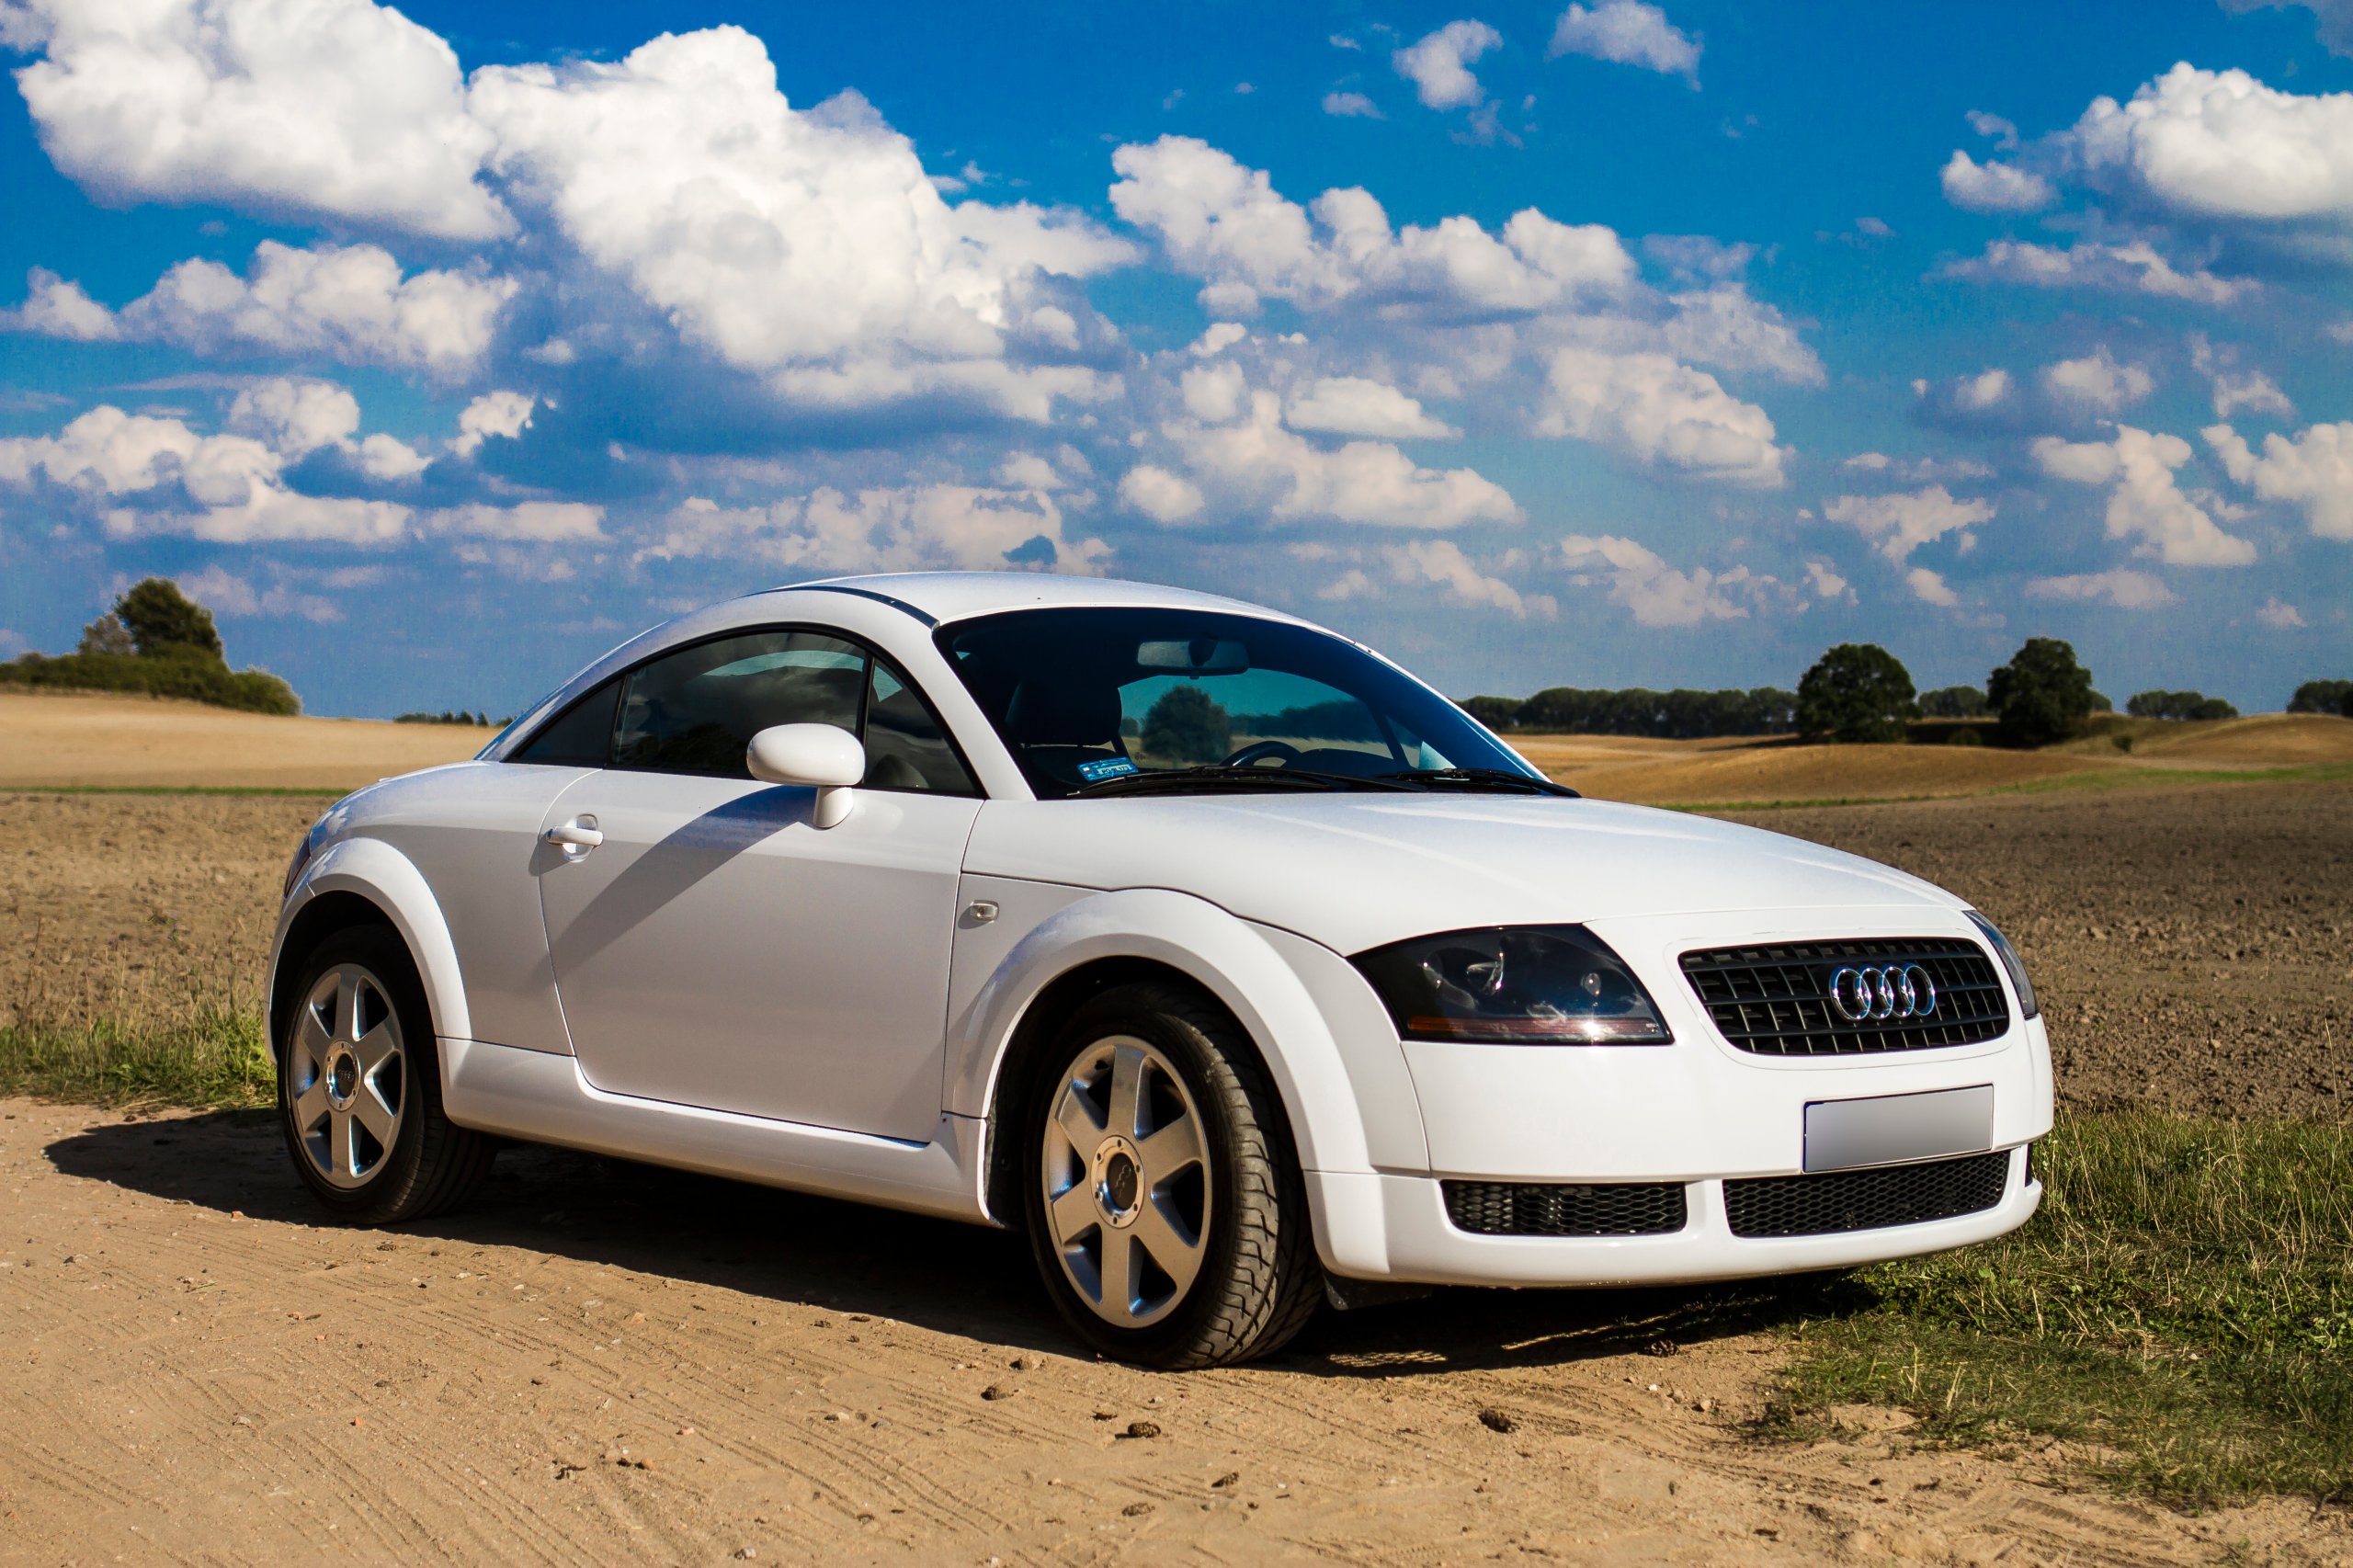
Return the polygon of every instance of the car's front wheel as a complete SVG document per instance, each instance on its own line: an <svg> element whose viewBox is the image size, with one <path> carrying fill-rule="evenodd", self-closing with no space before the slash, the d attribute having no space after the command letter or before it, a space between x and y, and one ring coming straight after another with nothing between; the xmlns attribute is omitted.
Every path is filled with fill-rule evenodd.
<svg viewBox="0 0 2353 1568"><path fill-rule="evenodd" d="M1028 1228L1049 1293L1080 1336L1108 1356L1171 1369L1228 1364L1270 1354L1290 1339L1311 1316L1322 1289L1298 1172L1275 1095L1233 1021L1198 995L1169 984L1137 984L1111 990L1086 1004L1062 1030L1049 1054L1049 1071L1027 1101Z"/></svg>
<svg viewBox="0 0 2353 1568"><path fill-rule="evenodd" d="M391 929L370 926L337 932L322 942L304 961L277 1051L282 1126L297 1172L322 1204L340 1218L362 1223L387 1223L420 1218L457 1202L482 1177L494 1152L490 1139L450 1123L443 1113L436 1045L424 990L404 946Z"/></svg>

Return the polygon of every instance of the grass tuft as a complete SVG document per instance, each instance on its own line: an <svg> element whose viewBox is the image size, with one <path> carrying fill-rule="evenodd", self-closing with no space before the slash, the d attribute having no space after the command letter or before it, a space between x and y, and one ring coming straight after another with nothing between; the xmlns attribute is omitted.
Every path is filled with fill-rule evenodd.
<svg viewBox="0 0 2353 1568"><path fill-rule="evenodd" d="M76 1022L22 1020L0 1024L0 1092L106 1104L158 1103L203 1108L247 1108L275 1103L274 1065L258 1013L227 1004L199 1003L181 1017L142 1026L104 1018Z"/></svg>
<svg viewBox="0 0 2353 1568"><path fill-rule="evenodd" d="M1785 1398L1796 1414L1847 1402L1894 1405L1914 1412L1930 1439L2012 1442L2028 1431L2092 1446L2096 1465L2124 1488L2193 1506L2279 1492L2353 1501L2353 1127L2291 1123L2233 1124L2143 1112L2069 1116L2035 1154L2047 1192L2040 1214L2013 1235L1967 1250L1860 1270L1839 1312L1803 1323Z"/></svg>

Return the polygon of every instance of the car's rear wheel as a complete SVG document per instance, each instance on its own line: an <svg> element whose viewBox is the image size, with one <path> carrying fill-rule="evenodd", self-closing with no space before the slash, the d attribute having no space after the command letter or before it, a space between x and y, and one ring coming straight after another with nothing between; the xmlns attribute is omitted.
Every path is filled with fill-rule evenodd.
<svg viewBox="0 0 2353 1568"><path fill-rule="evenodd" d="M490 1139L451 1124L443 1113L435 1040L424 991L405 948L389 928L368 926L331 934L304 960L277 1052L282 1126L296 1170L321 1203L338 1217L361 1223L385 1223L422 1218L461 1199L486 1170L494 1148Z"/></svg>
<svg viewBox="0 0 2353 1568"><path fill-rule="evenodd" d="M1271 1354L1299 1332L1320 1299L1321 1282L1302 1186L1277 1099L1248 1046L1230 1019L1199 995L1172 985L1137 984L1110 991L1085 1005L1058 1036L1025 1115L1028 1228L1048 1290L1078 1335L1108 1356L1170 1369L1227 1364Z"/></svg>

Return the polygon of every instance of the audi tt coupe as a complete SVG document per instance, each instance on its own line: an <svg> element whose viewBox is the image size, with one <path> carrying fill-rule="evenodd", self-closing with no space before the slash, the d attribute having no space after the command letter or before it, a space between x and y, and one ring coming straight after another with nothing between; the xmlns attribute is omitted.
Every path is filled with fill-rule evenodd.
<svg viewBox="0 0 2353 1568"><path fill-rule="evenodd" d="M1048 1292L1080 1338L1107 1354L1164 1368L1230 1363L1276 1349L1325 1298L1350 1306L1411 1285L1568 1286L1720 1279L1847 1266L1967 1244L2019 1225L2040 1199L2029 1149L2052 1125L2048 1039L2017 953L1965 903L1906 874L1811 844L1695 816L1593 801L1554 783L1443 697L1370 649L1285 614L1188 591L1023 574L835 579L750 595L656 627L592 664L465 762L379 783L339 801L307 833L290 867L267 983L285 1132L294 1168L330 1212L358 1222L410 1221L460 1199L505 1138L557 1144L1026 1232Z"/></svg>

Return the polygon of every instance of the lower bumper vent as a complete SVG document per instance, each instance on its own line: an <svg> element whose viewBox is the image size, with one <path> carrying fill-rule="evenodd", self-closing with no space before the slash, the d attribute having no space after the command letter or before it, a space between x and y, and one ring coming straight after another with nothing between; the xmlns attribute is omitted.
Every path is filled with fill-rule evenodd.
<svg viewBox="0 0 2353 1568"><path fill-rule="evenodd" d="M1448 1180L1442 1184L1446 1206L1452 1223L1461 1231L1488 1235L1553 1236L1614 1236L1671 1233L1684 1229L1688 1221L1685 1188L1682 1184L1517 1184Z"/></svg>
<svg viewBox="0 0 2353 1568"><path fill-rule="evenodd" d="M1803 1176L1728 1180L1722 1186L1732 1233L1744 1237L1785 1237L1840 1233L1928 1222L1986 1210L1999 1205L2007 1184L2009 1155L2005 1150L1957 1158L1860 1170Z"/></svg>

